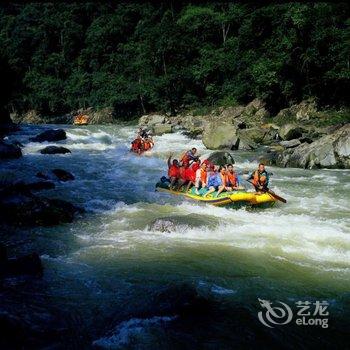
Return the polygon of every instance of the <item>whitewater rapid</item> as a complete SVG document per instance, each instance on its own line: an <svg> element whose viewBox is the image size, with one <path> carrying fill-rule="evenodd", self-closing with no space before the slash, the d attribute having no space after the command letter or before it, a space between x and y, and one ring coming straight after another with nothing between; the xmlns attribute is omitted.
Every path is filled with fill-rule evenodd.
<svg viewBox="0 0 350 350"><path fill-rule="evenodd" d="M315 170L268 168L272 173L270 188L288 200L287 204L278 203L275 207L263 210L235 210L198 204L176 196L155 192L155 184L166 172L166 159L171 152L177 155L184 150L197 146L200 154L208 153L200 140L192 140L178 132L155 137L155 148L148 154L140 157L130 153L128 149L135 133L135 126L112 125L83 127L65 126L67 140L54 143L29 143L29 137L50 126L24 126L20 132L9 137L24 144L22 160L7 161L1 171L1 177L16 173L16 178L34 182L36 173L54 168L62 168L75 174L75 181L58 183L55 189L43 192L47 196L65 199L83 207L88 211L83 217L70 224L32 230L24 240L28 251L34 249L40 252L47 268L46 279L57 298L63 295L62 286L66 285L77 306L81 297L89 299L91 304L107 305L107 299L113 295L121 302L138 296L129 293L132 283L161 284L176 280L189 281L219 298L232 298L241 302L257 295L290 299L303 295L315 297L320 294L337 300L336 296L348 292L350 285L350 172L346 170ZM149 321L133 319L116 326L114 333L96 340L95 345L106 347L127 341L126 328L138 333L143 324L171 322L173 315L163 319L156 315ZM247 152L233 152L238 173L250 171L257 167L258 155ZM63 145L71 150L72 154L58 155L42 155L38 151L46 145ZM153 230L153 221L162 218L174 218L177 224L168 232ZM20 230L13 238L20 240Z"/></svg>

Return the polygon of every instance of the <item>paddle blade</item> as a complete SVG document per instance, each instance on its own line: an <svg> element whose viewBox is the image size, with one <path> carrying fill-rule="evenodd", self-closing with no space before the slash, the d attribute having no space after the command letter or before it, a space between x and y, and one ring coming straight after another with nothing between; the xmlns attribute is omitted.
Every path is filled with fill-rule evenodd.
<svg viewBox="0 0 350 350"><path fill-rule="evenodd" d="M287 203L287 200L282 197L279 196L272 191L269 190L268 193L270 194L275 198L280 201L284 203Z"/></svg>

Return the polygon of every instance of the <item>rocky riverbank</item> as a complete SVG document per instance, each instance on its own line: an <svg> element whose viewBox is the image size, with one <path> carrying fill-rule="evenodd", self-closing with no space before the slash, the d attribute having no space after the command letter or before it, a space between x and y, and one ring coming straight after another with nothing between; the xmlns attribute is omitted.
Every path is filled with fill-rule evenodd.
<svg viewBox="0 0 350 350"><path fill-rule="evenodd" d="M265 105L261 100L255 99L249 105L215 109L209 114L202 115L190 114L178 115L174 117L160 114L143 115L139 120L139 125L152 131L155 135L159 135L180 130L194 138L201 138L207 148L213 150L221 149L232 150L254 150L258 149L262 150L261 160L267 164L285 167L318 168L350 168L350 116L344 111L339 112L342 117L340 122L326 112L318 110L314 102L306 101L282 110L275 117L271 117Z"/></svg>

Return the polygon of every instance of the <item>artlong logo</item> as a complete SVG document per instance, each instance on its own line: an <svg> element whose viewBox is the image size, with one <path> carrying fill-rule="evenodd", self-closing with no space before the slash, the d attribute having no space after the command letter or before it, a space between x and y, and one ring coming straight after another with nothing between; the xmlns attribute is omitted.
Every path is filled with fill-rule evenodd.
<svg viewBox="0 0 350 350"><path fill-rule="evenodd" d="M327 309L329 305L327 301L317 301L313 303L309 301L299 301L294 304L299 309L295 315L302 316L295 319L295 324L299 326L320 326L323 328L328 328L328 319L329 313ZM269 301L258 298L261 307L266 310L258 312L258 318L262 324L270 328L274 328L274 326L286 325L292 321L293 317L293 312L290 306L280 301L275 302L276 305ZM314 305L313 312L309 311L312 309L311 305ZM318 318L314 316L320 316Z"/></svg>
<svg viewBox="0 0 350 350"><path fill-rule="evenodd" d="M291 321L293 317L293 313L290 307L286 304L280 301L278 303L283 307L273 306L271 302L267 300L258 299L262 307L266 309L266 311L264 314L261 310L258 314L258 317L261 323L270 328L274 328L273 325L283 325L287 324Z"/></svg>

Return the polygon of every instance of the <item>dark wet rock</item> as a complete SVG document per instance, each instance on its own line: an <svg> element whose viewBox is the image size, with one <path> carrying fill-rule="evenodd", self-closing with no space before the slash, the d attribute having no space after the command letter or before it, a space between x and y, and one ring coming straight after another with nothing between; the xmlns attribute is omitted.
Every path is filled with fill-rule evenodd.
<svg viewBox="0 0 350 350"><path fill-rule="evenodd" d="M40 257L37 253L32 253L32 254L17 258L6 259L0 262L0 277L11 277L25 275L29 275L42 276L43 268Z"/></svg>
<svg viewBox="0 0 350 350"><path fill-rule="evenodd" d="M75 214L84 212L83 210L66 201L58 199L51 199L42 197L38 197L30 193L6 193L1 196L0 205L0 222L11 224L18 226L52 226L60 223L71 222L73 221Z"/></svg>
<svg viewBox="0 0 350 350"><path fill-rule="evenodd" d="M175 231L176 229L176 223L170 218L159 218L161 219L157 219L151 224L150 229L154 231L157 231L170 233Z"/></svg>
<svg viewBox="0 0 350 350"><path fill-rule="evenodd" d="M37 191L53 189L55 188L55 184L53 182L49 181L37 181L39 182L35 182L26 184L26 187L31 191Z"/></svg>
<svg viewBox="0 0 350 350"><path fill-rule="evenodd" d="M150 230L164 232L168 232L168 233L177 231L179 232L183 232L188 229L204 226L209 227L213 227L217 222L215 218L207 218L204 220L202 216L195 214L188 215L180 215L164 217L155 219L150 225Z"/></svg>
<svg viewBox="0 0 350 350"><path fill-rule="evenodd" d="M222 151L218 151L211 153L207 159L213 163L217 165L234 164L235 162L232 154L228 152Z"/></svg>
<svg viewBox="0 0 350 350"><path fill-rule="evenodd" d="M60 181L68 181L73 180L75 179L74 175L67 171L62 169L53 169L52 172Z"/></svg>
<svg viewBox="0 0 350 350"><path fill-rule="evenodd" d="M166 289L162 290L159 294L155 296L157 307L162 314L171 315L176 315L182 317L188 317L195 318L202 315L211 313L214 308L215 302L207 299L199 295L195 287L188 284L182 284L180 285L169 285Z"/></svg>
<svg viewBox="0 0 350 350"><path fill-rule="evenodd" d="M49 175L42 172L37 172L36 175L36 177L46 180L50 179L50 176Z"/></svg>
<svg viewBox="0 0 350 350"><path fill-rule="evenodd" d="M15 141L12 141L12 144L17 146L21 148L25 147L24 146L22 143L17 140L13 140Z"/></svg>
<svg viewBox="0 0 350 350"><path fill-rule="evenodd" d="M1 184L0 189L0 195L4 196L8 195L12 195L23 194L29 196L31 196L31 191L35 191L46 190L55 188L55 184L53 182L47 181L41 181L29 183L26 183L22 181L17 181L19 182Z"/></svg>
<svg viewBox="0 0 350 350"><path fill-rule="evenodd" d="M2 141L0 141L0 159L16 159L21 157L22 156L22 152L20 148L17 145L11 144L6 143Z"/></svg>
<svg viewBox="0 0 350 350"><path fill-rule="evenodd" d="M40 151L41 154L63 154L70 153L72 152L68 149L64 147L54 146L48 146L41 150Z"/></svg>
<svg viewBox="0 0 350 350"><path fill-rule="evenodd" d="M0 339L0 347L3 349L60 349L64 348L64 343L77 343L70 334L74 330L68 330L68 324L65 323L67 318L61 315L59 311L55 310L48 311L47 307L36 305L34 300L38 299L38 295L33 295L33 303L29 303L25 301L18 302L16 297L8 297L2 302L6 303L0 310L0 326L2 333ZM19 293L15 291L13 294L20 298ZM77 347L84 348L83 346Z"/></svg>
<svg viewBox="0 0 350 350"><path fill-rule="evenodd" d="M287 125L283 125L279 130L279 134L282 139L286 141L299 138L303 136L303 133L305 133L305 129L298 125L294 124L285 124Z"/></svg>
<svg viewBox="0 0 350 350"><path fill-rule="evenodd" d="M30 138L30 141L35 142L43 142L47 141L52 142L63 140L64 140L68 137L66 137L66 132L62 129L53 129L51 130L47 130L32 138Z"/></svg>
<svg viewBox="0 0 350 350"><path fill-rule="evenodd" d="M293 140L286 141L282 141L281 140L280 145L286 148L293 148L299 146L301 143L302 142L298 139L291 139Z"/></svg>

